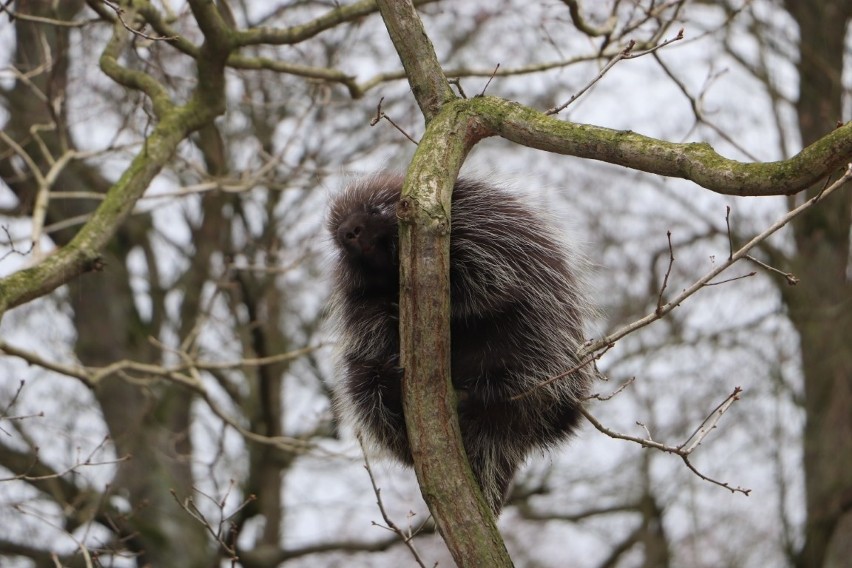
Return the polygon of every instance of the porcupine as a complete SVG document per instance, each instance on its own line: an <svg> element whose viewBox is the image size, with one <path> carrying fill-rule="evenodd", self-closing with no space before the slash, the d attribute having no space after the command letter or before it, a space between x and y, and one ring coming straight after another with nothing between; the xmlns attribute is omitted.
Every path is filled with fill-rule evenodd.
<svg viewBox="0 0 852 568"><path fill-rule="evenodd" d="M546 449L569 437L579 424L578 406L595 372L589 365L579 367L575 352L583 341L582 326L587 304L578 287L577 265L539 213L512 194L488 182L459 179L452 194L450 248L451 321L451 377L459 396L458 412L464 447L474 474L492 510L498 515L517 467L535 450ZM382 174L357 181L332 200L327 225L335 244L334 282L330 310L336 327L342 378L335 391L335 410L369 439L406 465L412 464L402 406L398 319L399 285L397 204L401 196L402 176ZM546 382L573 369L567 376Z"/></svg>

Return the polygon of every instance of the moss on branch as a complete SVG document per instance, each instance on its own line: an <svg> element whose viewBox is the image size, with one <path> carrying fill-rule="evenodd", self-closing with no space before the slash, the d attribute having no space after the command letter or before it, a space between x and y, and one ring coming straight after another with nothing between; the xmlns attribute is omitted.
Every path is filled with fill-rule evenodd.
<svg viewBox="0 0 852 568"><path fill-rule="evenodd" d="M179 112L170 112L153 131L129 166L107 193L104 199L86 223L68 245L60 249L37 265L15 273L0 280L0 317L7 310L48 293L80 274L101 269L101 251L127 217L152 180L172 157L179 143L206 120L211 120L216 115L212 112L199 112L193 107L188 107Z"/></svg>
<svg viewBox="0 0 852 568"><path fill-rule="evenodd" d="M151 100L155 116L161 117L174 106L165 87L155 79L143 71L130 69L119 64L118 59L127 42L128 33L117 19L113 25L113 34L104 49L100 58L100 69L115 82L125 87L143 92Z"/></svg>
<svg viewBox="0 0 852 568"><path fill-rule="evenodd" d="M403 64L412 92L427 122L433 118L441 109L443 104L452 101L455 97L444 75L433 46L426 33L423 25L414 8L413 3L388 0L378 0L377 3L386 27Z"/></svg>
<svg viewBox="0 0 852 568"><path fill-rule="evenodd" d="M839 127L788 160L760 163L746 163L722 157L707 143L675 143L656 139L632 132L562 121L514 102L492 97L478 97L465 102L488 132L523 145L551 152L602 161L655 174L686 179L714 192L727 195L750 196L790 195L803 190L852 161L852 122Z"/></svg>
<svg viewBox="0 0 852 568"><path fill-rule="evenodd" d="M150 98L159 121L128 167L107 193L104 199L86 223L68 244L38 264L0 279L0 317L7 310L48 293L82 273L102 269L101 252L128 216L151 182L173 156L179 144L193 132L208 124L225 109L225 63L232 49L232 32L224 24L211 3L193 0L190 4L205 34L205 41L199 51L198 64L198 83L190 100L184 106L177 106L172 100L165 86L146 73L120 66L118 58L130 32L116 19L114 31L102 54L100 62L102 70L119 84L143 92Z"/></svg>
<svg viewBox="0 0 852 568"><path fill-rule="evenodd" d="M458 172L468 152L478 139L474 117L463 101L454 101L445 105L431 121L419 145L405 180L400 208L400 317L401 363L405 370L403 393L406 423L416 472L423 493L443 537L459 566L511 566L511 562L489 509L481 495L468 465L461 439L456 410L456 397L450 381L449 274L449 231L451 192Z"/></svg>

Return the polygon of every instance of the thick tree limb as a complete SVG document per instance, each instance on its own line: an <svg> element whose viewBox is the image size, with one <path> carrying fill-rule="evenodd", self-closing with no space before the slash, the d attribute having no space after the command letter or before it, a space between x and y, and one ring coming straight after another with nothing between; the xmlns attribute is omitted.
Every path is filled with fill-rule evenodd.
<svg viewBox="0 0 852 568"><path fill-rule="evenodd" d="M467 127L474 124L463 110L463 101L448 104L432 121L418 148L407 175L400 204L400 315L401 363L405 370L403 397L406 421L416 472L424 496L439 529L458 566L510 566L511 563L492 516L473 479L462 444L456 410L456 397L450 381L449 278L449 218L451 191L463 159L477 138Z"/></svg>
<svg viewBox="0 0 852 568"><path fill-rule="evenodd" d="M442 71L433 48L411 1L379 0L377 4L405 69L412 90L428 125L407 173L399 206L400 232L399 254L400 262L400 362L405 371L402 390L406 424L416 474L423 494L442 536L458 566L513 566L491 513L471 472L462 442L450 372L450 317L449 248L451 192L465 156L480 137L473 115L455 97Z"/></svg>
<svg viewBox="0 0 852 568"><path fill-rule="evenodd" d="M659 140L631 132L561 121L517 103L493 97L479 97L468 101L471 110L479 116L483 126L494 134L523 145L556 153L598 160L650 173L690 180L707 189L724 195L752 196L789 195L804 190L822 178L840 169L852 159L852 122L839 127L788 160L762 163L744 163L722 157L707 143L675 143Z"/></svg>
<svg viewBox="0 0 852 568"><path fill-rule="evenodd" d="M101 251L131 212L136 202L162 168L171 158L178 145L202 119L206 120L205 113L200 111L196 117L189 117L183 112L173 114L157 126L127 170L113 186L100 206L71 242L36 266L20 271L0 280L0 313L48 293L82 273L102 269Z"/></svg>
<svg viewBox="0 0 852 568"><path fill-rule="evenodd" d="M442 105L456 98L443 72L434 49L416 12L413 3L409 1L404 2L396 0L381 0L377 2L389 34L399 55L415 98L427 123L438 113Z"/></svg>

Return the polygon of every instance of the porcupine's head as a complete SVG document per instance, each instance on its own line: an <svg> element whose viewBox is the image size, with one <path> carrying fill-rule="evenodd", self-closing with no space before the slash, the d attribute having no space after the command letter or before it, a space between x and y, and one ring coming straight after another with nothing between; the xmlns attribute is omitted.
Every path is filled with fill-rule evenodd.
<svg viewBox="0 0 852 568"><path fill-rule="evenodd" d="M338 257L338 282L353 291L371 293L392 291L398 289L398 221L396 215L396 208L400 195L402 179L394 176L375 176L356 182L332 201L327 227L336 246Z"/></svg>

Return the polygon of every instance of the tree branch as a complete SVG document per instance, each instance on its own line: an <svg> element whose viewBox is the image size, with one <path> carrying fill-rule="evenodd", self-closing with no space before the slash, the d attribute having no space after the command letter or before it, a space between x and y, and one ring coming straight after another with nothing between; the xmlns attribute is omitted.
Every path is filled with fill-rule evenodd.
<svg viewBox="0 0 852 568"><path fill-rule="evenodd" d="M319 17L304 24L283 29L268 27L262 27L239 32L236 38L237 45L243 46L263 44L276 45L290 45L298 43L345 22L353 21L376 12L377 8L375 0L360 0L349 5L339 6Z"/></svg>
<svg viewBox="0 0 852 568"><path fill-rule="evenodd" d="M190 134L211 121L224 111L224 64L232 48L227 30L212 4L196 0L189 2L206 36L198 61L198 83L189 102L181 107L175 107L165 88L149 75L121 67L116 61L122 45L123 27L116 21L113 35L101 57L102 70L119 83L143 91L150 97L160 120L120 179L111 187L103 201L69 244L39 264L0 279L0 319L5 311L48 293L81 273L103 269L100 253L128 216L153 179L171 159L179 144Z"/></svg>
<svg viewBox="0 0 852 568"><path fill-rule="evenodd" d="M378 0L377 4L380 10L389 34L399 55L406 73L413 94L425 118L427 123L439 112L443 104L453 100L455 96L442 70L433 46L427 35L411 0Z"/></svg>
<svg viewBox="0 0 852 568"><path fill-rule="evenodd" d="M152 102L154 113L157 117L161 118L174 107L166 88L150 75L138 70L133 70L122 66L117 62L126 43L127 34L125 29L120 21L116 20L113 25L113 33L102 54L100 60L101 70L115 82L126 87L143 92Z"/></svg>
<svg viewBox="0 0 852 568"><path fill-rule="evenodd" d="M418 482L441 533L458 566L511 566L511 562L491 514L472 475L462 444L456 409L456 397L450 381L449 278L449 216L452 187L465 156L478 139L470 113L465 112L464 100L448 104L433 118L419 144L405 181L399 207L400 227L400 360L404 369L403 392L404 413Z"/></svg>
<svg viewBox="0 0 852 568"><path fill-rule="evenodd" d="M615 31L615 27L617 23L617 17L613 13L601 27L596 27L586 21L581 12L581 8L579 0L563 0L563 2L569 8L569 12L573 23L578 30L591 37L606 36L610 35Z"/></svg>
<svg viewBox="0 0 852 568"><path fill-rule="evenodd" d="M736 251L732 253L726 261L718 265L672 299L665 304L659 303L655 311L599 340L589 343L578 352L578 357L583 358L598 350L610 348L616 341L633 332L661 318L676 308L684 301L699 290L708 285L713 279L740 259L747 257L749 251L798 216L824 199L829 195L840 188L852 178L852 162L847 166L845 174L822 191L785 215Z"/></svg>
<svg viewBox="0 0 852 568"><path fill-rule="evenodd" d="M479 116L483 126L494 134L526 146L560 154L593 159L663 176L688 179L707 189L724 195L753 196L787 195L799 192L848 163L852 157L852 121L839 127L788 160L762 163L744 163L722 157L707 143L671 143L630 132L561 121L514 102L493 97L480 97L466 101Z"/></svg>

